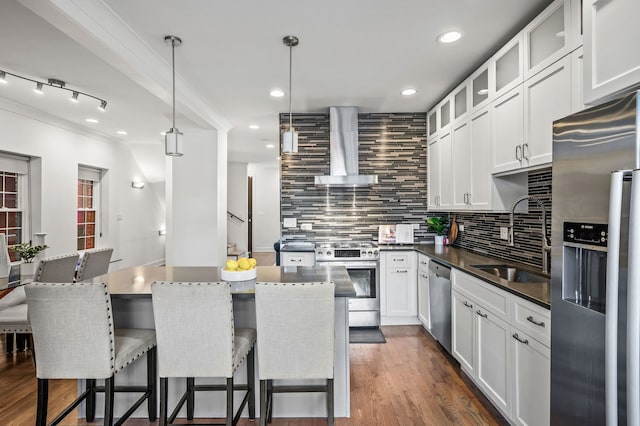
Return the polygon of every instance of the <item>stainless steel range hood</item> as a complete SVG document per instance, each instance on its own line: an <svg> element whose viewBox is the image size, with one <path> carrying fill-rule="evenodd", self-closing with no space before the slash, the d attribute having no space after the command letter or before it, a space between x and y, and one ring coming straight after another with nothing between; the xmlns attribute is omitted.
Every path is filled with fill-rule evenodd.
<svg viewBox="0 0 640 426"><path fill-rule="evenodd" d="M320 185L334 187L346 187L371 186L378 183L378 175L360 175L358 165L359 154L358 153L358 111L357 107L330 107L330 175L326 176L315 176L315 184Z"/></svg>

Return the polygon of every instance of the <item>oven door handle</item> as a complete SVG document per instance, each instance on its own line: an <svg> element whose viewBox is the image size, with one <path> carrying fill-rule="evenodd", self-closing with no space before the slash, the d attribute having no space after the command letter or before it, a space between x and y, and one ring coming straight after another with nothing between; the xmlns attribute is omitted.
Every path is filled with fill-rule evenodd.
<svg viewBox="0 0 640 426"><path fill-rule="evenodd" d="M316 261L316 264L320 266L343 266L348 269L370 269L379 267L379 262L367 262L355 261L352 263L343 262L321 261Z"/></svg>

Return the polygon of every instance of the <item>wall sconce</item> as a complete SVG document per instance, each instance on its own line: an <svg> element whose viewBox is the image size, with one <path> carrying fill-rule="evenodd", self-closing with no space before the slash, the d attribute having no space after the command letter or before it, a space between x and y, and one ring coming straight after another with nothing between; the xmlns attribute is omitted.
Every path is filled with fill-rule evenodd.
<svg viewBox="0 0 640 426"><path fill-rule="evenodd" d="M7 76L10 76L35 83L36 85L34 92L40 95L44 94L43 90L43 86L47 86L62 90L68 91L73 95L69 98L73 103L78 103L79 94L96 100L100 103L98 107L99 111L105 111L107 105L107 101L103 99L87 93L71 89L65 87L66 83L61 80L50 78L45 82L36 80L3 70L0 70L0 84L8 84Z"/></svg>
<svg viewBox="0 0 640 426"><path fill-rule="evenodd" d="M131 184L132 188L139 189L145 188L143 187L145 186L144 182L138 181L132 181Z"/></svg>

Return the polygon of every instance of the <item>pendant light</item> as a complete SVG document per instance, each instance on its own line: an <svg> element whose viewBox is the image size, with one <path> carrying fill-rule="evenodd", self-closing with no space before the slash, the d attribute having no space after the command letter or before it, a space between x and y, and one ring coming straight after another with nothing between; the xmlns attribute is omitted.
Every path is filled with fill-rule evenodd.
<svg viewBox="0 0 640 426"><path fill-rule="evenodd" d="M283 133L282 152L286 154L297 153L298 151L298 134L292 124L292 47L299 45L299 39L295 36L287 36L282 39L284 44L289 47L289 120L289 130Z"/></svg>
<svg viewBox="0 0 640 426"><path fill-rule="evenodd" d="M183 138L182 139L183 134L176 128L175 117L175 47L182 45L182 40L176 36L168 35L164 37L164 41L171 44L172 52L172 109L172 128L165 133L165 154L168 156L182 156L183 154L182 150Z"/></svg>

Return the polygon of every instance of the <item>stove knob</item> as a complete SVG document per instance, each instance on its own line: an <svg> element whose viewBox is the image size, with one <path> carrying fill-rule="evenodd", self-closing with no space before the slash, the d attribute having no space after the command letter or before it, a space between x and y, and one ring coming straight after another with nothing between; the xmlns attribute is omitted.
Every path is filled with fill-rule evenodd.
<svg viewBox="0 0 640 426"><path fill-rule="evenodd" d="M326 254L328 256L332 255L331 254L331 251L327 251Z"/></svg>
<svg viewBox="0 0 640 426"><path fill-rule="evenodd" d="M378 250L374 250L373 254L375 255L373 256L377 256L378 254Z"/></svg>
<svg viewBox="0 0 640 426"><path fill-rule="evenodd" d="M373 254L373 253L370 249L367 253L367 255L372 256Z"/></svg>

